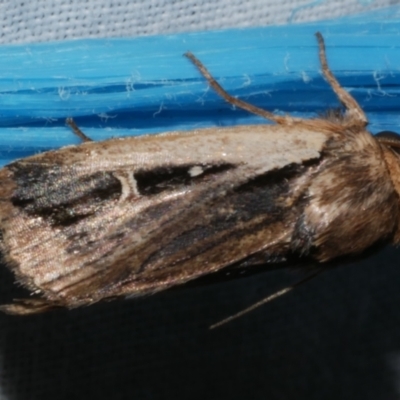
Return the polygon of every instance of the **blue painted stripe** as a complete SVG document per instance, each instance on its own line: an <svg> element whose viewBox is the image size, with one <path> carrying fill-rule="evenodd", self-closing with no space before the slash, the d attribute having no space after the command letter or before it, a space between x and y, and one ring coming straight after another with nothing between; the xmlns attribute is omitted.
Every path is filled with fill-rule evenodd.
<svg viewBox="0 0 400 400"><path fill-rule="evenodd" d="M114 136L122 136L221 125L265 123L261 118L233 109L209 89L204 79L182 54L191 50L230 93L266 109L303 117L312 117L331 107L337 107L338 103L330 88L321 76L314 33L321 30L326 40L328 59L332 69L342 85L349 89L367 112L373 132L384 130L398 130L400 110L400 6L363 15L320 23L205 32L129 39L83 40L0 47L0 58L3 62L0 68L0 165L37 152L79 142L64 124L65 117L74 117L81 128L93 139L99 140Z"/></svg>

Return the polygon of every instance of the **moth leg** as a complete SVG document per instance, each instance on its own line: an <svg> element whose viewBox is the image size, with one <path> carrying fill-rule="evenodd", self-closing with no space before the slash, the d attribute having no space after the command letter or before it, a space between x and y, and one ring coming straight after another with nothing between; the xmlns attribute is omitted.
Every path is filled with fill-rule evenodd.
<svg viewBox="0 0 400 400"><path fill-rule="evenodd" d="M246 314L260 307L261 306L274 300L277 298L282 296L299 286L314 278L323 271L319 269L310 275L299 281L290 286L286 287L259 301L255 303L247 308L216 323L210 326L209 329L214 329L234 320L241 317Z"/></svg>
<svg viewBox="0 0 400 400"><path fill-rule="evenodd" d="M184 55L191 60L191 61L199 70L201 74L205 77L212 88L225 100L229 103L237 107L245 110L257 115L275 122L279 124L289 124L297 119L287 116L279 116L272 113L263 109L241 100L236 98L228 93L215 79L209 72L203 64L192 53L188 52L184 54Z"/></svg>
<svg viewBox="0 0 400 400"><path fill-rule="evenodd" d="M83 133L72 118L67 118L66 120L66 124L71 128L74 133L75 134L84 142L91 142L92 140L87 135Z"/></svg>
<svg viewBox="0 0 400 400"><path fill-rule="evenodd" d="M359 124L363 127L367 125L368 121L366 116L362 109L354 98L354 97L343 88L341 86L331 71L328 65L326 55L325 45L323 37L321 33L317 31L316 35L319 47L319 57L322 69L323 75L330 85L340 101L346 109L346 112L352 122L357 125Z"/></svg>

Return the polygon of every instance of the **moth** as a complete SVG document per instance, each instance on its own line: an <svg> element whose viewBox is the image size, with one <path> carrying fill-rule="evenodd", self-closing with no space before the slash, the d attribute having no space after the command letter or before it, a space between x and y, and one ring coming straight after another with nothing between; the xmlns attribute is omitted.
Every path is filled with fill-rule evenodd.
<svg viewBox="0 0 400 400"><path fill-rule="evenodd" d="M266 118L274 124L220 127L95 142L88 140L78 146L70 146L16 161L0 170L0 248L4 261L20 283L31 291L34 296L0 307L4 312L15 314L31 314L55 307L79 307L107 299L151 294L229 267L245 268L296 259L304 259L324 265L335 259L360 255L372 246L385 242L400 243L400 191L400 139L388 132L374 138L366 129L367 118L356 100L342 88L328 67L322 34L317 33L321 71L344 107L343 112L307 120L274 114L229 95L194 55L186 54L214 89L230 104ZM85 138L79 128L70 121L75 132Z"/></svg>

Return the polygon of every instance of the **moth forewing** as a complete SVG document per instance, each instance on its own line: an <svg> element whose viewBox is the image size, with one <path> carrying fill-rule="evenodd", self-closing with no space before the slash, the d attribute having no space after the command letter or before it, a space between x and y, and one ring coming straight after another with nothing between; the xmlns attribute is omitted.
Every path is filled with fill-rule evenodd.
<svg viewBox="0 0 400 400"><path fill-rule="evenodd" d="M271 223L263 228L264 236L257 230L240 235L239 224L250 227L265 217L263 210L250 210L251 205L259 199L253 194L247 205L242 199L247 194L244 185L269 173L319 158L327 135L316 131L314 136L304 135L308 130L297 127L287 142L279 140L287 132L282 126L261 126L246 127L247 140L243 141L243 128L237 127L223 129L216 134L213 129L187 133L172 133L155 138L151 136L112 140L100 143L90 142L77 147L69 147L50 153L44 153L12 164L0 171L0 185L9 200L0 204L1 225L4 231L2 244L8 263L20 265L15 271L19 279L34 290L39 288L50 298L66 293L72 306L71 292L75 302L86 302L104 294L107 287L117 284L119 293L142 293L179 283L240 260L264 247L266 231L271 230ZM208 229L208 223L219 221L220 228ZM227 240L233 227L238 237ZM186 261L182 260L183 252L187 255L194 253ZM247 221L242 220L245 212L255 214L246 216ZM131 275L136 279L132 288ZM272 233L277 237L276 228ZM126 160L120 167L122 158Z"/></svg>
<svg viewBox="0 0 400 400"><path fill-rule="evenodd" d="M229 266L243 267L295 258L325 262L340 256L354 256L380 241L397 241L399 210L399 162L389 143L380 143L365 130L366 117L356 101L339 84L327 66L322 36L318 35L323 73L345 108L344 116L306 120L276 115L234 98L225 92L193 54L188 55L216 91L227 101L271 120L277 124L215 128L95 142L90 142L73 122L68 123L87 143L41 154L14 162L0 170L0 209L1 249L6 262L21 283L41 296L1 307L4 311L19 314L38 312L53 306L75 307L114 297L153 293Z"/></svg>

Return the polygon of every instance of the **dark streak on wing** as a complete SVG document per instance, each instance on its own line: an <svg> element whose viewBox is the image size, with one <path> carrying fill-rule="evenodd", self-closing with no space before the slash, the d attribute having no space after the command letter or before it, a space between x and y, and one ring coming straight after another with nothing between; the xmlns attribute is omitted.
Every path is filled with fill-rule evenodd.
<svg viewBox="0 0 400 400"><path fill-rule="evenodd" d="M212 213L197 213L195 224L191 224L191 219L187 217L184 221L180 221L182 227L176 230L179 234L174 236L170 241L153 252L142 264L140 272L151 266L153 262L161 259L165 260L174 255L179 254L183 257L181 261L192 258L219 246L229 240L233 241L269 224L285 219L287 212L284 200L290 196L292 181L302 175L307 167L300 165L291 165L281 169L267 172L236 188L224 197L214 199L205 206L212 210ZM173 263L168 266L173 267L177 263ZM153 213L155 211L149 208L149 212ZM319 159L313 162L318 163Z"/></svg>
<svg viewBox="0 0 400 400"><path fill-rule="evenodd" d="M48 167L32 164L15 162L8 167L13 173L17 188L11 199L14 206L19 208L31 216L39 216L49 220L53 226L69 226L95 213L101 204L107 204L113 200L118 200L121 194L121 182L110 172L97 172L91 175L81 176L71 180L71 175L63 168L56 166Z"/></svg>
<svg viewBox="0 0 400 400"><path fill-rule="evenodd" d="M168 166L159 167L148 170L141 170L135 171L134 176L136 180L139 193L146 196L157 194L165 191L177 189L177 188L201 181L202 181L211 175L217 175L235 167L235 165L226 163L228 164L214 165L196 165ZM190 176L190 170L195 167L199 167L204 171L197 176Z"/></svg>

